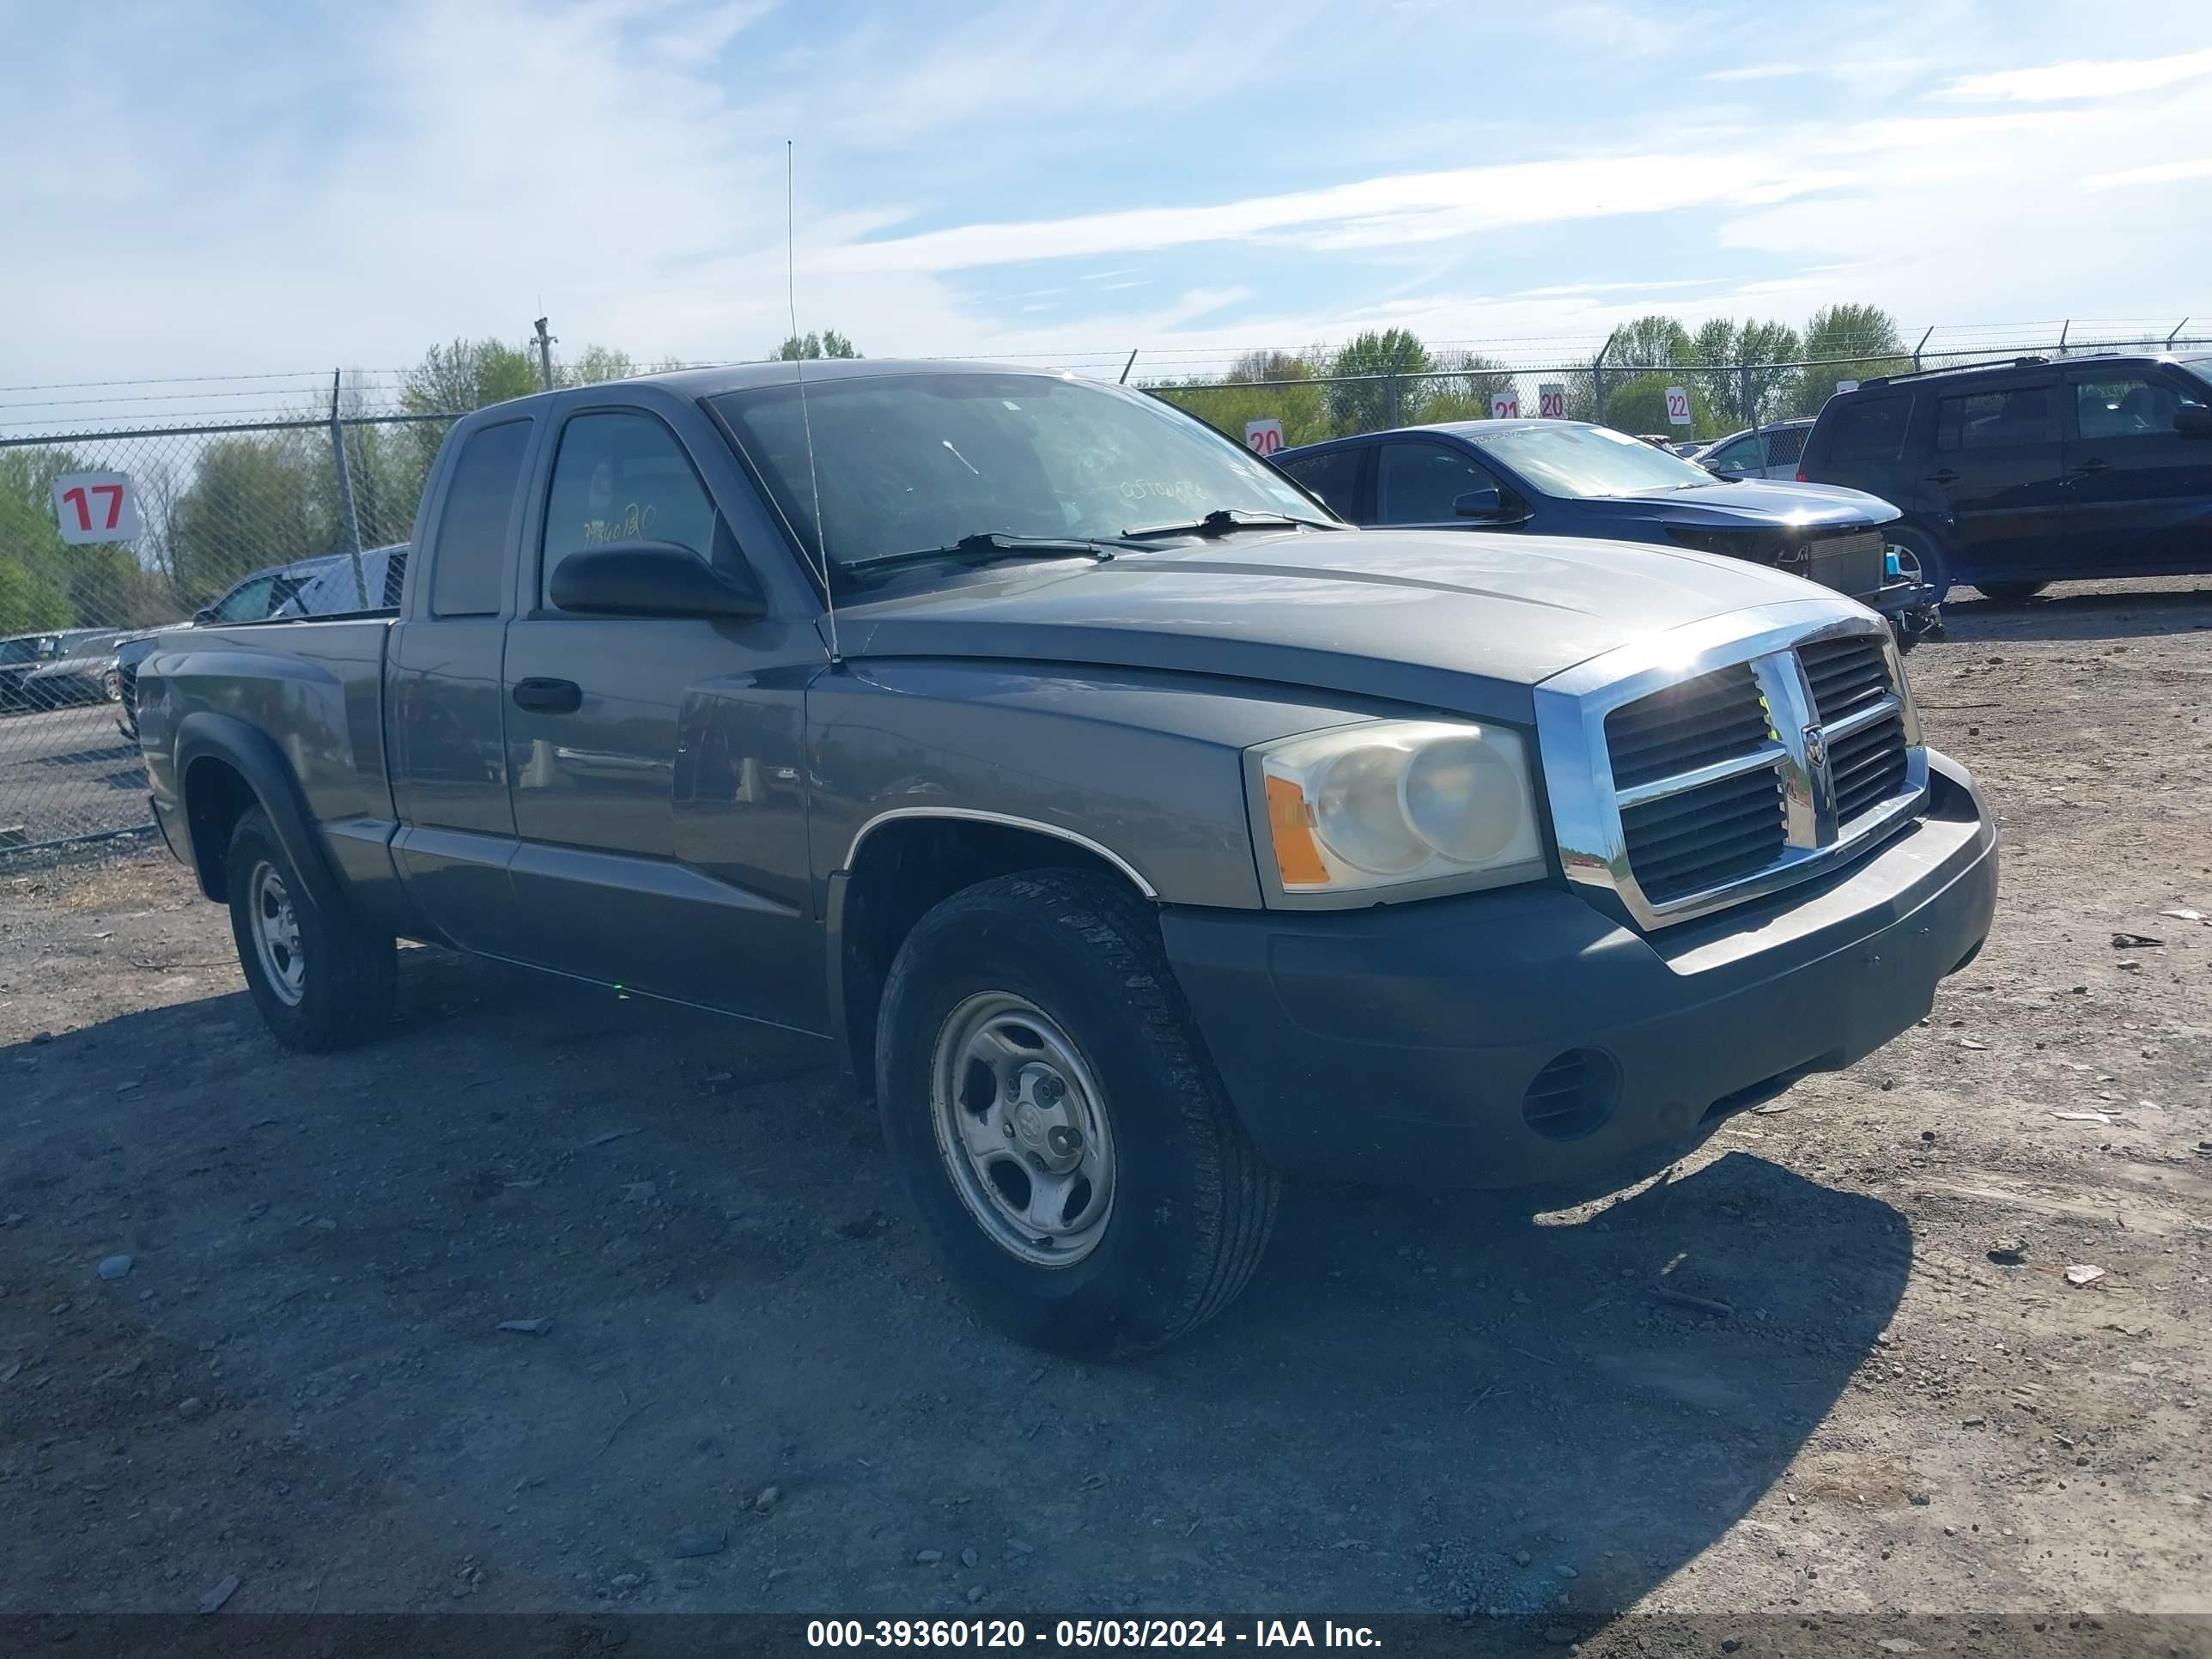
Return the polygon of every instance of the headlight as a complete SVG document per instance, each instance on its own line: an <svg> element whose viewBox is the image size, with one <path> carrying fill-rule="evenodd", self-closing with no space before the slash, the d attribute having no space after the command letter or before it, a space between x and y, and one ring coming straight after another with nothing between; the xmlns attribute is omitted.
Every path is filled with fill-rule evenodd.
<svg viewBox="0 0 2212 1659"><path fill-rule="evenodd" d="M1272 862L1282 895L1291 900L1372 894L1375 900L1506 884L1542 876L1544 863L1524 744L1516 732L1496 726L1448 721L1382 720L1304 735L1260 746L1251 751L1255 827L1263 836L1262 867Z"/></svg>

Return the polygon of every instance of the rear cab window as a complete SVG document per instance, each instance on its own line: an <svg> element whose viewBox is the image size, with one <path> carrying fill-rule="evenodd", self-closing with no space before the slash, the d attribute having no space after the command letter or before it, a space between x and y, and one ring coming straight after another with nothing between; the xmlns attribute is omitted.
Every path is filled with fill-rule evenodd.
<svg viewBox="0 0 2212 1659"><path fill-rule="evenodd" d="M480 428L467 439L456 459L438 525L432 556L429 611L434 617L496 616L502 608L506 550L532 429L531 421L522 418Z"/></svg>

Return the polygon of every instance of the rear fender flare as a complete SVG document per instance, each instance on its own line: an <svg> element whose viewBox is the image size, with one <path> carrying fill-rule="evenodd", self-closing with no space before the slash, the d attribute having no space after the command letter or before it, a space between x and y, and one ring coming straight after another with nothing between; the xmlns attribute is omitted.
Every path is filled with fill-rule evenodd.
<svg viewBox="0 0 2212 1659"><path fill-rule="evenodd" d="M308 888L313 902L331 914L343 914L349 908L345 889L323 837L314 827L294 770L273 739L264 732L233 716L202 710L186 714L179 726L173 757L181 820L187 837L192 836L191 776L197 761L219 759L241 776L270 820L283 851ZM193 847L193 863L201 872L219 867L227 848ZM204 891L209 884L203 872Z"/></svg>

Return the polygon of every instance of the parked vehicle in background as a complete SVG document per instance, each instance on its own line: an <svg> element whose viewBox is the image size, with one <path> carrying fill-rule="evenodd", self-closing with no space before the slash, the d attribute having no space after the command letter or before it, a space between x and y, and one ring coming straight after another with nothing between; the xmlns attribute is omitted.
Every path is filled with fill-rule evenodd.
<svg viewBox="0 0 2212 1659"><path fill-rule="evenodd" d="M396 607L402 588L409 544L402 543L362 550L361 582L357 586L350 555L322 556L258 571L243 578L180 628L220 623L258 622L277 617L331 616ZM118 638L109 671L112 697L118 704L117 724L125 735L136 739L135 691L137 671L161 632L157 629ZM365 587L370 603L363 608L360 596Z"/></svg>
<svg viewBox="0 0 2212 1659"><path fill-rule="evenodd" d="M1732 434L1698 448L1687 457L1718 476L1729 478L1752 477L1796 480L1806 439L1814 425L1812 418L1778 422Z"/></svg>
<svg viewBox="0 0 2212 1659"><path fill-rule="evenodd" d="M1922 604L1917 584L1893 574L1887 556L1887 528L1899 515L1888 503L1861 493L1787 483L1725 481L1655 445L1600 426L1556 419L1473 421L1370 433L1281 452L1274 463L1354 524L1513 533L1531 538L1587 537L1689 549L1771 566L1848 594L1890 618L1907 647L1924 630L1914 616Z"/></svg>
<svg viewBox="0 0 2212 1659"><path fill-rule="evenodd" d="M2057 359L2034 356L1869 380L1824 404L1801 461L1802 478L1869 490L1893 501L1904 514L1895 538L1916 556L1932 592L1965 583L2002 602L2022 602L2053 581L2212 573L2212 355L2100 355Z"/></svg>
<svg viewBox="0 0 2212 1659"><path fill-rule="evenodd" d="M1926 1015L1937 982L1978 951L1996 903L1995 830L1965 771L1926 748L1896 647L1863 607L1759 564L1603 542L1351 529L1237 443L1146 394L1030 369L854 360L696 370L500 403L455 422L430 473L397 617L210 625L163 635L139 672L139 708L157 822L209 898L228 904L248 990L280 1042L313 1050L374 1036L390 1018L398 934L816 1035L877 1092L888 1152L945 1272L984 1313L1030 1341L1085 1352L1159 1345L1228 1306L1265 1248L1283 1169L1339 1179L1497 1187L1660 1160L1806 1073L1849 1065Z"/></svg>
<svg viewBox="0 0 2212 1659"><path fill-rule="evenodd" d="M0 641L0 712L27 707L21 689L25 679L41 665L52 659L57 651L57 636L50 633L18 635Z"/></svg>
<svg viewBox="0 0 2212 1659"><path fill-rule="evenodd" d="M55 647L48 660L33 666L18 683L15 694L23 706L33 710L47 710L67 706L98 703L110 696L117 634L112 629L70 629L54 636Z"/></svg>

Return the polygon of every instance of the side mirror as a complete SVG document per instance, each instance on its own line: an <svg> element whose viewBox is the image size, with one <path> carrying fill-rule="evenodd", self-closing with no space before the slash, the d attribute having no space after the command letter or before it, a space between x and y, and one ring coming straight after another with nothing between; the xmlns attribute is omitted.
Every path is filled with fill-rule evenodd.
<svg viewBox="0 0 2212 1659"><path fill-rule="evenodd" d="M555 568L550 586L551 600L561 610L579 614L637 617L693 617L726 620L757 619L766 613L765 601L756 585L717 569L691 550L670 543L641 540L611 544L569 554Z"/></svg>
<svg viewBox="0 0 2212 1659"><path fill-rule="evenodd" d="M2198 404L2185 404L2177 409L2173 421L2174 430L2182 436L2198 439L2212 437L2212 407Z"/></svg>
<svg viewBox="0 0 2212 1659"><path fill-rule="evenodd" d="M1455 517L1479 520L1498 520L1506 516L1501 492L1497 487L1483 487L1460 494L1455 497L1452 505Z"/></svg>

